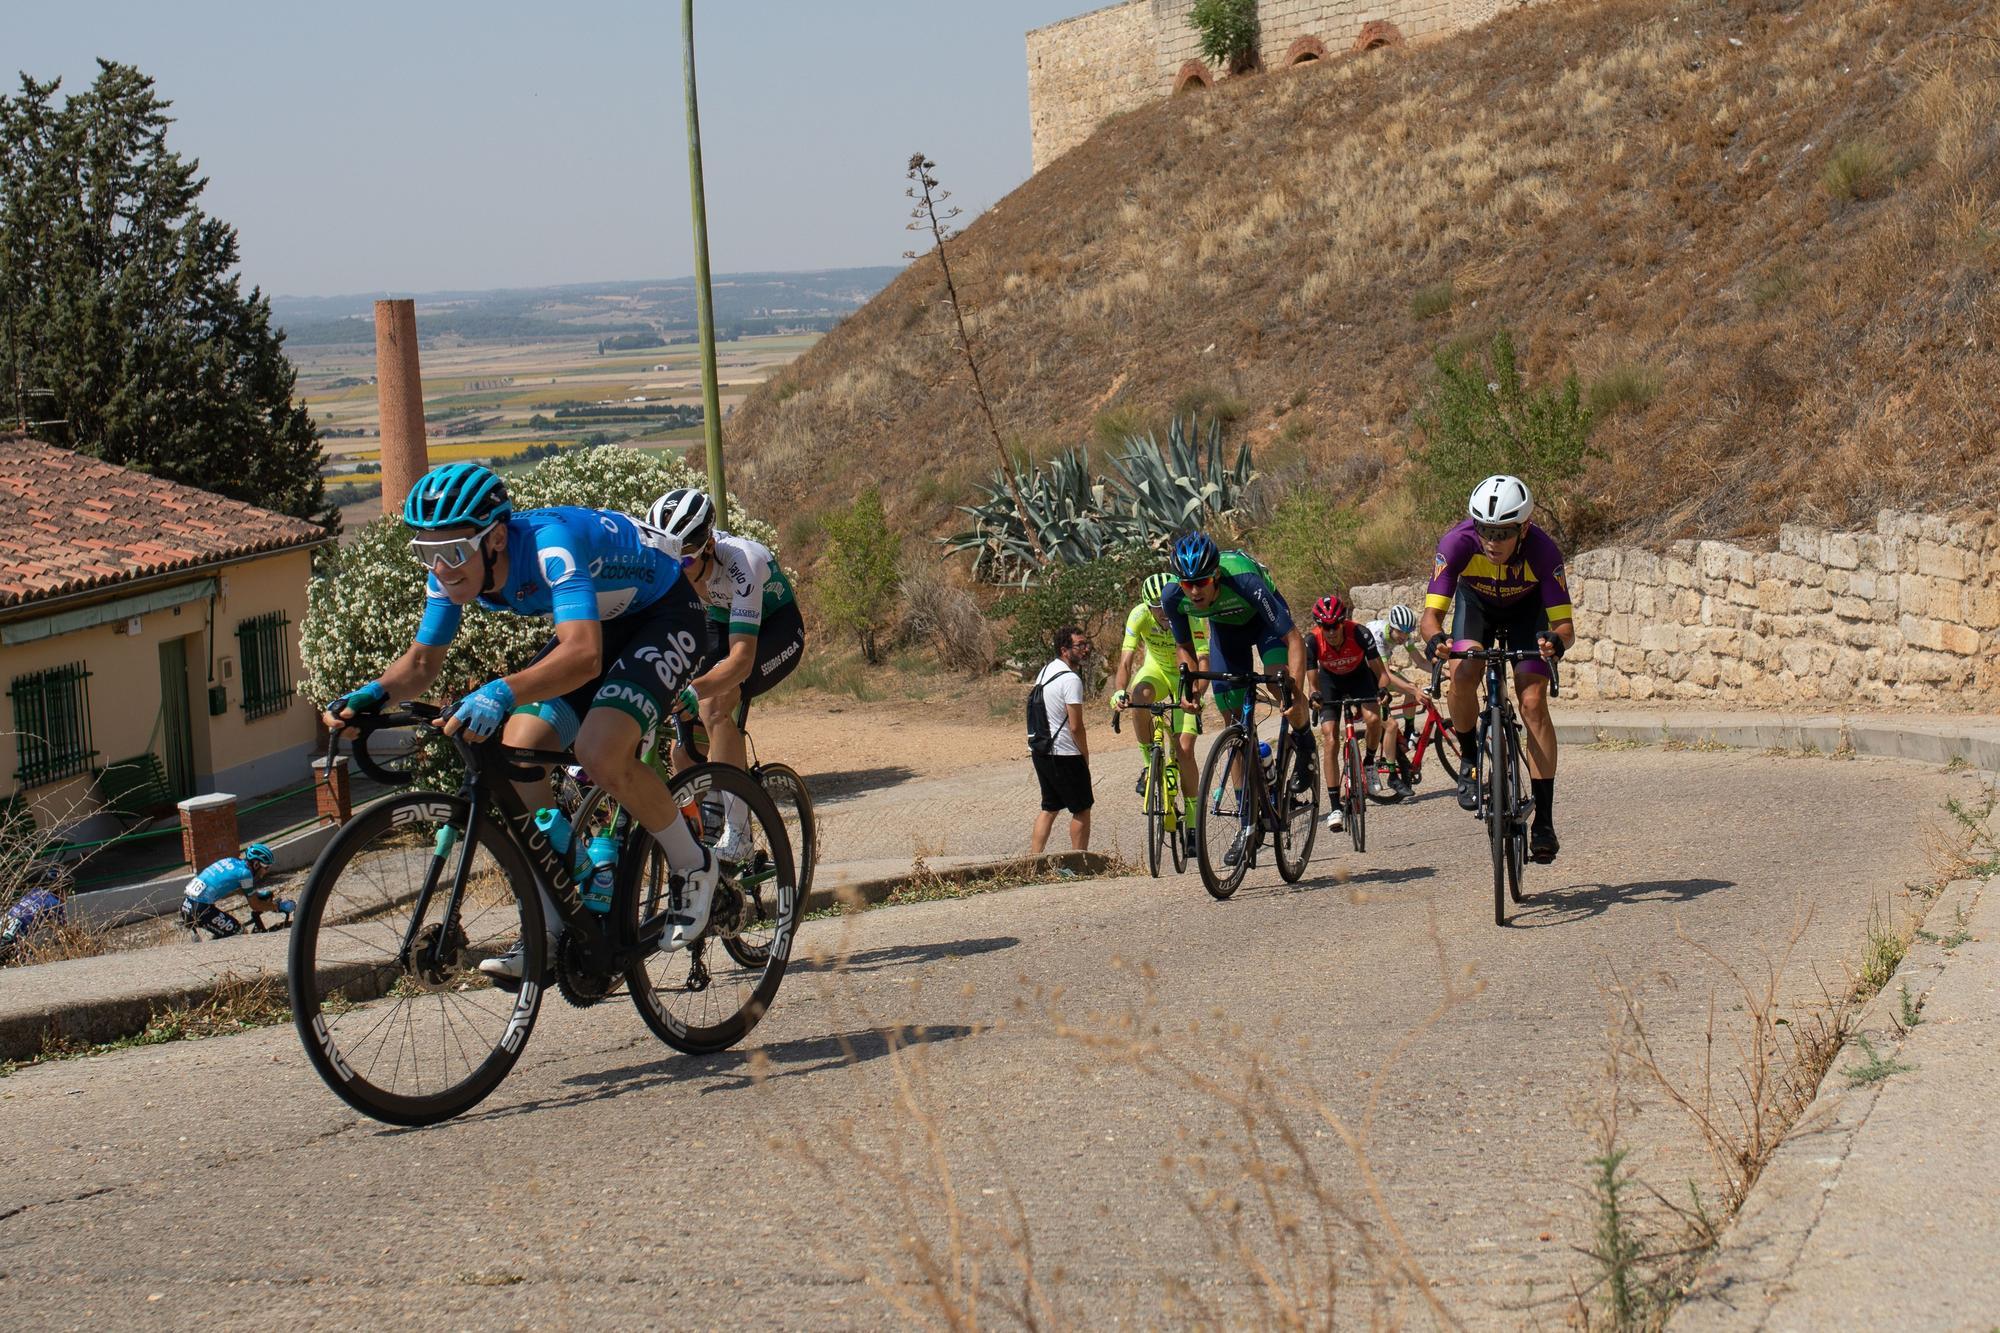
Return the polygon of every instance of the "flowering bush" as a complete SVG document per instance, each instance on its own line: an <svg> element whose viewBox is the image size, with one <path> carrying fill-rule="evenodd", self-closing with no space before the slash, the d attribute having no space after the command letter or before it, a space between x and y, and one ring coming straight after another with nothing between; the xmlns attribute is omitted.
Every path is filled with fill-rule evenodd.
<svg viewBox="0 0 2000 1333"><path fill-rule="evenodd" d="M408 549L409 530L397 519L386 516L367 525L350 543L335 550L310 586L300 645L305 671L299 690L318 706L373 679L410 645L423 610L425 577ZM578 504L643 515L653 500L670 488L705 485L705 479L669 454L609 446L566 452L544 460L509 484L516 509ZM553 633L549 621L469 607L433 694L454 697L520 667ZM775 548L777 535L770 525L743 514L732 498L724 528ZM451 774L439 767L423 774L426 781L455 782Z"/></svg>

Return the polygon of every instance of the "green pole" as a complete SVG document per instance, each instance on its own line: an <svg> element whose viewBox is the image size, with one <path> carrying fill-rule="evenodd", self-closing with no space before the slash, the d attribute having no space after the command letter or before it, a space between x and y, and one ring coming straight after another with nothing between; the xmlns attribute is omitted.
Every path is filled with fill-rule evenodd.
<svg viewBox="0 0 2000 1333"><path fill-rule="evenodd" d="M710 493L720 521L726 521L727 507L720 422L721 417L707 237L695 67L693 25L694 0L683 0L684 77L699 338L701 350L705 440Z"/></svg>

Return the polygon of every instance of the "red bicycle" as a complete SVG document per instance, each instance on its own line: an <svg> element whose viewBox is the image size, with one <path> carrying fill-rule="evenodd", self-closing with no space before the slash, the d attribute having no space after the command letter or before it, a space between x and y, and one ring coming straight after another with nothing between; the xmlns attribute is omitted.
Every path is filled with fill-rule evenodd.
<svg viewBox="0 0 2000 1333"><path fill-rule="evenodd" d="M1369 778L1364 766L1366 720L1363 701L1348 698L1338 699L1332 706L1338 713L1328 713L1317 697L1313 702L1313 729L1316 733L1323 722L1333 720L1339 729L1340 739L1333 760L1338 778L1336 800L1342 823L1357 853L1365 852L1366 824Z"/></svg>
<svg viewBox="0 0 2000 1333"><path fill-rule="evenodd" d="M1413 785L1422 782L1424 760L1434 750L1449 779L1455 783L1459 776L1462 759L1456 734L1431 697L1420 693L1417 704L1405 701L1386 710L1385 718L1396 730L1397 742L1409 755L1409 780ZM1421 726L1414 725L1420 708L1423 716Z"/></svg>

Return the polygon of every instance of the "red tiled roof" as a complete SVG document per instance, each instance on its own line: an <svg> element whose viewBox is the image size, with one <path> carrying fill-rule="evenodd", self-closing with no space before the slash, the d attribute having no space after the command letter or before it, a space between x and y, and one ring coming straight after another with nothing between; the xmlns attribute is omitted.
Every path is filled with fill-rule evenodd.
<svg viewBox="0 0 2000 1333"><path fill-rule="evenodd" d="M148 577L211 562L326 541L327 533L314 524L16 435L0 437L0 610L48 598Z"/></svg>

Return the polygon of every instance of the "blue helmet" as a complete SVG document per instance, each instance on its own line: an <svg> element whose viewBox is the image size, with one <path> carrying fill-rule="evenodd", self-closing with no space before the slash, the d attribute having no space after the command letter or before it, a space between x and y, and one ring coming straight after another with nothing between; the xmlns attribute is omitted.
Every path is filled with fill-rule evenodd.
<svg viewBox="0 0 2000 1333"><path fill-rule="evenodd" d="M464 524L482 528L507 517L513 511L505 484L495 473L481 465L461 462L444 465L426 474L412 488L404 504L403 517L406 524L417 529L434 529Z"/></svg>
<svg viewBox="0 0 2000 1333"><path fill-rule="evenodd" d="M254 865L271 866L273 859L273 853L268 846L260 842L253 842L244 848L242 855L244 862Z"/></svg>
<svg viewBox="0 0 2000 1333"><path fill-rule="evenodd" d="M1215 543L1205 534L1198 531L1185 534L1175 540L1171 552L1172 563L1180 578L1197 579L1210 577L1217 572L1220 562L1220 553Z"/></svg>

